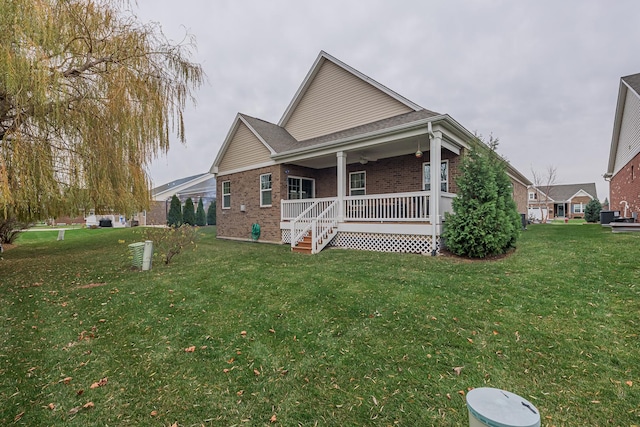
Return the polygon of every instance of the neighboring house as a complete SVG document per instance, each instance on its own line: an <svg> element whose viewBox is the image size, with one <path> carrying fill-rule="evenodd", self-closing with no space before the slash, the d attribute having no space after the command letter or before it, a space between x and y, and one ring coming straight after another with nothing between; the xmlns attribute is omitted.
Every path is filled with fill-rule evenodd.
<svg viewBox="0 0 640 427"><path fill-rule="evenodd" d="M217 179L217 192L222 196L217 204L217 237L226 239L249 240L254 222L261 226L261 241L292 244L292 248L316 253L326 246L380 251L434 254L439 250L444 213L451 210L462 153L470 149L474 135L448 115L427 110L324 52L320 53L279 122L275 124L243 114L237 115L211 168ZM520 212L526 214L528 179L507 164L508 172L513 184L513 193Z"/></svg>
<svg viewBox="0 0 640 427"><path fill-rule="evenodd" d="M542 187L530 186L528 190L528 219L538 221L556 218L584 218L584 211L587 204L593 199L597 199L596 187L595 183L586 183L582 184L553 185Z"/></svg>
<svg viewBox="0 0 640 427"><path fill-rule="evenodd" d="M195 207L200 199L202 199L205 209L208 209L210 203L216 199L216 178L208 172L179 179L151 189L152 198L149 211L145 212L145 225L166 225L167 221L167 216L172 198L175 194L183 205L187 198L191 198Z"/></svg>
<svg viewBox="0 0 640 427"><path fill-rule="evenodd" d="M640 73L621 78L614 121L608 166L607 171L603 177L610 182L610 210L619 211L623 217L636 217L640 209Z"/></svg>

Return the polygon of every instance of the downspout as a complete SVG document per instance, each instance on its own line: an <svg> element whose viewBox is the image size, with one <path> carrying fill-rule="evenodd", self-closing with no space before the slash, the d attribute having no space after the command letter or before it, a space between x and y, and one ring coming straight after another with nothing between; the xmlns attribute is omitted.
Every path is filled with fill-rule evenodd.
<svg viewBox="0 0 640 427"><path fill-rule="evenodd" d="M428 121L427 133L429 137L430 145L430 182L431 186L430 191L430 219L432 227L432 241L433 247L431 255L434 256L437 254L438 231L441 224L439 210L441 190L440 174L441 154L441 146L442 136L441 132L434 133L432 129L432 123Z"/></svg>

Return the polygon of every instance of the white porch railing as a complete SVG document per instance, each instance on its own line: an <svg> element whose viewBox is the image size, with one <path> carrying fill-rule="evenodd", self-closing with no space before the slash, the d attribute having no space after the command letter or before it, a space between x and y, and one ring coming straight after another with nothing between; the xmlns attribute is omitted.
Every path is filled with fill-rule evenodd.
<svg viewBox="0 0 640 427"><path fill-rule="evenodd" d="M345 205L345 221L360 222L430 222L429 205L430 192L420 191L416 192L378 194L357 196L347 196L344 201ZM292 200L282 200L281 221L287 221L300 222L295 231L294 237L304 228L302 223L308 223L322 213L333 202L338 200L335 196L328 198ZM440 206L440 215L444 217L444 212L452 212L452 204L455 194L451 193L441 193Z"/></svg>
<svg viewBox="0 0 640 427"><path fill-rule="evenodd" d="M316 245L316 235L322 236L325 232L318 229L318 223L323 228L326 222L336 222L337 202L337 198L325 198L323 199L310 199L296 200L300 207L307 206L300 214L291 221L291 231L292 235L291 242L291 246L294 247L307 235L311 232L314 248ZM296 204L288 204L294 206L289 209L289 213L296 211ZM285 201L283 201L283 212L282 216L284 216L284 210ZM333 213L333 218L328 217L330 213Z"/></svg>
<svg viewBox="0 0 640 427"><path fill-rule="evenodd" d="M429 221L429 192L408 192L406 193L398 193L380 194L357 196L349 196L345 197L345 221L368 221L383 222L387 221L396 222Z"/></svg>
<svg viewBox="0 0 640 427"><path fill-rule="evenodd" d="M287 200L281 200L281 220L286 221L298 220L298 217L304 218L303 214L304 212L307 218L313 218L307 214L322 212L327 206L322 207L321 211L315 210L312 212L305 212L309 209L312 208L315 203L322 202L331 202L336 200L336 197L332 197L328 198L301 199Z"/></svg>
<svg viewBox="0 0 640 427"><path fill-rule="evenodd" d="M312 254L315 254L321 251L330 241L333 236L337 233L338 215L338 200L336 200L328 206L312 223Z"/></svg>

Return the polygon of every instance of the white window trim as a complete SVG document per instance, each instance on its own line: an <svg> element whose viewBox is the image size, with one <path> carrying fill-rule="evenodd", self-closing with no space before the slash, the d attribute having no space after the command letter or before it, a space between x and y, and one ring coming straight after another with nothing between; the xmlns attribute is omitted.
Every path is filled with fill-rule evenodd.
<svg viewBox="0 0 640 427"><path fill-rule="evenodd" d="M529 195L529 200L532 201L537 201L537 193L535 192L530 192L528 193Z"/></svg>
<svg viewBox="0 0 640 427"><path fill-rule="evenodd" d="M291 175L287 175L287 199L290 200L295 200L293 199L289 199L290 193L289 184L288 179L289 181L289 178L301 180L307 180L312 182L312 194L310 198L315 198L316 196L316 182L315 178L310 178L302 176ZM302 185L302 181L300 181L301 186ZM296 200L300 200L302 199L298 199Z"/></svg>
<svg viewBox="0 0 640 427"><path fill-rule="evenodd" d="M271 197L273 196L272 189L273 188L272 173L267 173L265 174L261 174L259 179L260 201L260 207L272 207L272 203L267 204L263 204L263 194L267 192L271 193ZM270 181L271 185L268 189L263 189L262 186L262 177L265 176L269 176L271 177Z"/></svg>
<svg viewBox="0 0 640 427"><path fill-rule="evenodd" d="M230 181L228 180L221 183L222 187L222 209L231 209L231 194ZM223 192L225 191L225 183L229 183L229 192L227 193ZM225 196L229 196L229 206L225 206Z"/></svg>
<svg viewBox="0 0 640 427"><path fill-rule="evenodd" d="M572 204L572 213L577 214L583 214L584 212L584 207L583 203L576 203ZM576 207L578 207L579 205L580 210L578 211L576 211Z"/></svg>
<svg viewBox="0 0 640 427"><path fill-rule="evenodd" d="M350 172L349 175L349 195L352 196L352 191L355 190L360 191L360 190L364 191L364 195L366 195L367 194L366 189L366 171L356 171L354 172ZM360 188L355 188L355 189L351 187L352 183L351 177L356 174L363 174L364 178L363 183L364 183L364 187Z"/></svg>
<svg viewBox="0 0 640 427"><path fill-rule="evenodd" d="M449 191L449 161L450 160L446 159L445 160L441 160L441 164L446 163L447 179L446 181L441 181L441 185L446 183L445 190L440 190L443 192L448 193ZM422 190L425 191L426 185L425 167L426 165L430 165L430 162L425 162L423 163L422 172ZM430 175L429 178L430 180Z"/></svg>

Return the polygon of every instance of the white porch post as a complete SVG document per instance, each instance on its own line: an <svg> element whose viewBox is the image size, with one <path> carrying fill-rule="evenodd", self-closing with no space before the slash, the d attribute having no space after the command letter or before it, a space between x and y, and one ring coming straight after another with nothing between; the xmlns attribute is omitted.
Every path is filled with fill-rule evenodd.
<svg viewBox="0 0 640 427"><path fill-rule="evenodd" d="M430 219L432 226L432 241L435 246L440 232L441 225L440 210L441 186L441 157L442 133L437 131L433 132L433 136L430 135L430 191Z"/></svg>
<svg viewBox="0 0 640 427"><path fill-rule="evenodd" d="M338 222L344 222L344 214L345 210L344 203L344 199L346 195L346 167L347 157L346 153L341 151L336 153L337 159L337 186L338 208Z"/></svg>

